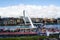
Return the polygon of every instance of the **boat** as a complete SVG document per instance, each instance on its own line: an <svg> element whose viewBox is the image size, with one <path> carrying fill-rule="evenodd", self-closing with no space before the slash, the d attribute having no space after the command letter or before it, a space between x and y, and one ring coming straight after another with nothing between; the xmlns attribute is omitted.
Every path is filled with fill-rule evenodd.
<svg viewBox="0 0 60 40"><path fill-rule="evenodd" d="M19 26L20 25L10 26L5 26L7 25L3 26L0 26L0 38L2 36L3 37L7 36L5 37L9 36L8 37L12 36L10 37L17 36L22 36L27 35L25 36L30 35L37 35L37 33L38 29L36 28L39 28L33 25L37 23L32 23L30 16L28 15L27 19L28 19L30 23L26 23L25 10L23 10L23 16L24 24ZM38 23L36 24L42 25L42 23ZM6 24L6 23L5 22L5 24Z"/></svg>

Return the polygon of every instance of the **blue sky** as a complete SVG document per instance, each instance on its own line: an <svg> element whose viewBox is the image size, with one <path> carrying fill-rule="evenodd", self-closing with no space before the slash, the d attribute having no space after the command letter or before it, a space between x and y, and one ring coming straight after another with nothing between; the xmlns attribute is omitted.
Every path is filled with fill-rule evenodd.
<svg viewBox="0 0 60 40"><path fill-rule="evenodd" d="M23 4L28 5L53 5L60 6L60 0L0 0L0 7L4 7L8 6L17 5Z"/></svg>

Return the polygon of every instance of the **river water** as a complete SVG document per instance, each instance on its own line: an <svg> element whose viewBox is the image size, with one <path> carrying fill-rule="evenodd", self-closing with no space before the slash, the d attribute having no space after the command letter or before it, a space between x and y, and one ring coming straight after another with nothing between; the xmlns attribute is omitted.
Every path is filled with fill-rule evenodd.
<svg viewBox="0 0 60 40"><path fill-rule="evenodd" d="M55 24L53 25L46 25L43 27L50 28L56 28L60 29L60 24Z"/></svg>
<svg viewBox="0 0 60 40"><path fill-rule="evenodd" d="M31 26L0 26L0 29L4 29L7 30L8 29L13 30L19 28L31 28Z"/></svg>
<svg viewBox="0 0 60 40"><path fill-rule="evenodd" d="M0 26L0 29L4 29L2 28L7 29L13 30L17 28L31 28L31 26ZM54 25L46 25L43 27L50 28L56 28L60 29L60 24L56 24Z"/></svg>

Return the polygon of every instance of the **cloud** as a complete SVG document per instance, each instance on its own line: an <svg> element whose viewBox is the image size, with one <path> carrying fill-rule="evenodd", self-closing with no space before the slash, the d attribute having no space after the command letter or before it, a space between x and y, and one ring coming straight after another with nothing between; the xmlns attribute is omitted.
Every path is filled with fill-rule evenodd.
<svg viewBox="0 0 60 40"><path fill-rule="evenodd" d="M23 10L26 10L26 16L29 16L27 15L28 13L30 17L36 17L47 18L45 17L50 18L55 18L60 17L60 7L52 5L47 6L35 5L25 5L21 4L21 5L10 6L6 7L0 7L0 16L3 17L18 17L23 16Z"/></svg>

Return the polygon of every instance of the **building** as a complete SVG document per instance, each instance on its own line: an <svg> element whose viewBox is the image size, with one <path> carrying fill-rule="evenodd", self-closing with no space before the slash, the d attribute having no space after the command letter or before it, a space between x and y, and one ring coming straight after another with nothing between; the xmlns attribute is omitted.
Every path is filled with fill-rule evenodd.
<svg viewBox="0 0 60 40"><path fill-rule="evenodd" d="M60 24L60 18L57 18L57 23Z"/></svg>
<svg viewBox="0 0 60 40"><path fill-rule="evenodd" d="M0 18L0 25L6 25L4 26L9 25L24 25L25 23L23 17L24 16L20 16L20 18L8 17L10 18ZM60 21L60 18L56 19L52 18L31 18L31 19L33 23L37 23L50 24L57 24L58 23L59 25ZM29 20L26 16L25 18L26 24L30 24Z"/></svg>
<svg viewBox="0 0 60 40"><path fill-rule="evenodd" d="M49 18L43 18L44 25L45 24L57 24L57 19L51 18L47 19Z"/></svg>

